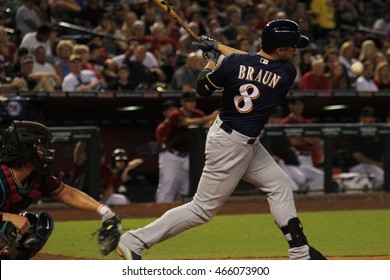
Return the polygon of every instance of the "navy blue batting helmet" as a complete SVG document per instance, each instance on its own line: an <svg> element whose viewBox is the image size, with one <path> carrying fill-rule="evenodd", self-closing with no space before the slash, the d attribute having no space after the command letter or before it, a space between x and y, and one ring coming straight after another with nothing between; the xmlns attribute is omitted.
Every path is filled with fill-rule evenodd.
<svg viewBox="0 0 390 280"><path fill-rule="evenodd" d="M268 53L272 53L275 49L279 47L283 47L304 48L308 46L310 42L307 36L302 36L298 25L296 22L286 19L279 19L269 22L264 28L262 34L262 49Z"/></svg>

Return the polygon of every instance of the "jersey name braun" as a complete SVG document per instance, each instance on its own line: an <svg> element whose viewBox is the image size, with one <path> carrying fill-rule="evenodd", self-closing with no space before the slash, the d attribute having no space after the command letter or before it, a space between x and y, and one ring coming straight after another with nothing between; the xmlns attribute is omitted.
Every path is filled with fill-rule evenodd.
<svg viewBox="0 0 390 280"><path fill-rule="evenodd" d="M221 98L220 109L220 119L233 129L249 137L258 137L273 110L280 104L287 94L296 77L296 70L294 65L286 61L277 61L269 60L256 54L232 54L224 58L224 60L214 70L206 75L206 86L212 90L222 90L223 94L225 98Z"/></svg>
<svg viewBox="0 0 390 280"><path fill-rule="evenodd" d="M256 81L257 83L261 83L268 86L272 88L276 88L275 87L282 77L278 75L269 71L264 71L266 70L260 69L256 74L255 72L255 68L253 67L248 67L244 65L240 65L238 79L242 79L246 80L250 82Z"/></svg>

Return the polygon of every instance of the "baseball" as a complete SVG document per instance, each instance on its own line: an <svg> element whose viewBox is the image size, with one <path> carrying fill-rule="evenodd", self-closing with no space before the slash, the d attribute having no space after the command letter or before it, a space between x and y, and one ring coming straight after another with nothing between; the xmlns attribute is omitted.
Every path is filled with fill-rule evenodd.
<svg viewBox="0 0 390 280"><path fill-rule="evenodd" d="M362 74L364 69L364 66L362 62L358 61L352 64L350 69L353 74L357 75L357 76Z"/></svg>

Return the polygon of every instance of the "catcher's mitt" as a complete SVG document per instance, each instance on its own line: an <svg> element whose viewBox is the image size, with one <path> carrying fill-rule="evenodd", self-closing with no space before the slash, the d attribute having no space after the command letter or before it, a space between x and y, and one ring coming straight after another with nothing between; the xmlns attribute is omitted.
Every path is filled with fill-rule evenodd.
<svg viewBox="0 0 390 280"><path fill-rule="evenodd" d="M104 221L103 222L101 228L98 229L98 242L100 249L101 254L105 256L107 255L115 249L117 245L121 235L121 227L120 220L116 215Z"/></svg>

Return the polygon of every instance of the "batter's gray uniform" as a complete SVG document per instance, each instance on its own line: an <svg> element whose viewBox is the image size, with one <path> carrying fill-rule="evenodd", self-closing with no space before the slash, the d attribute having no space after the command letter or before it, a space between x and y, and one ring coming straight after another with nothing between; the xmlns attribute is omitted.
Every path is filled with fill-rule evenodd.
<svg viewBox="0 0 390 280"><path fill-rule="evenodd" d="M150 248L155 244L174 236L185 230L208 222L218 211L226 200L232 193L241 179L258 186L267 196L271 212L276 224L280 227L290 246L289 255L291 259L326 259L317 251L308 245L296 212L290 181L288 177L260 143L258 138L262 129L267 122L269 116L285 97L296 76L296 69L288 60L292 57L299 42L304 41L302 45L307 45L308 41L307 37L301 37L297 24L291 21L284 20L269 23L263 32L263 43L266 36L270 36L269 32L275 32L280 28L284 32L276 36L283 35L282 40L289 36L290 27L294 30L294 42L282 42L282 46L289 46L283 54L278 54L280 60L271 60L267 53L273 53L276 47L266 53L262 51L256 54L232 54L228 56L213 70L205 68L198 79L197 90L200 95L207 96L217 89L223 89L220 108L220 114L209 129L206 140L205 155L205 163L196 194L191 202L167 211L163 216L141 229L129 231L122 236L118 245L118 252L127 258L134 257L134 252L140 258L141 253L144 248Z"/></svg>

